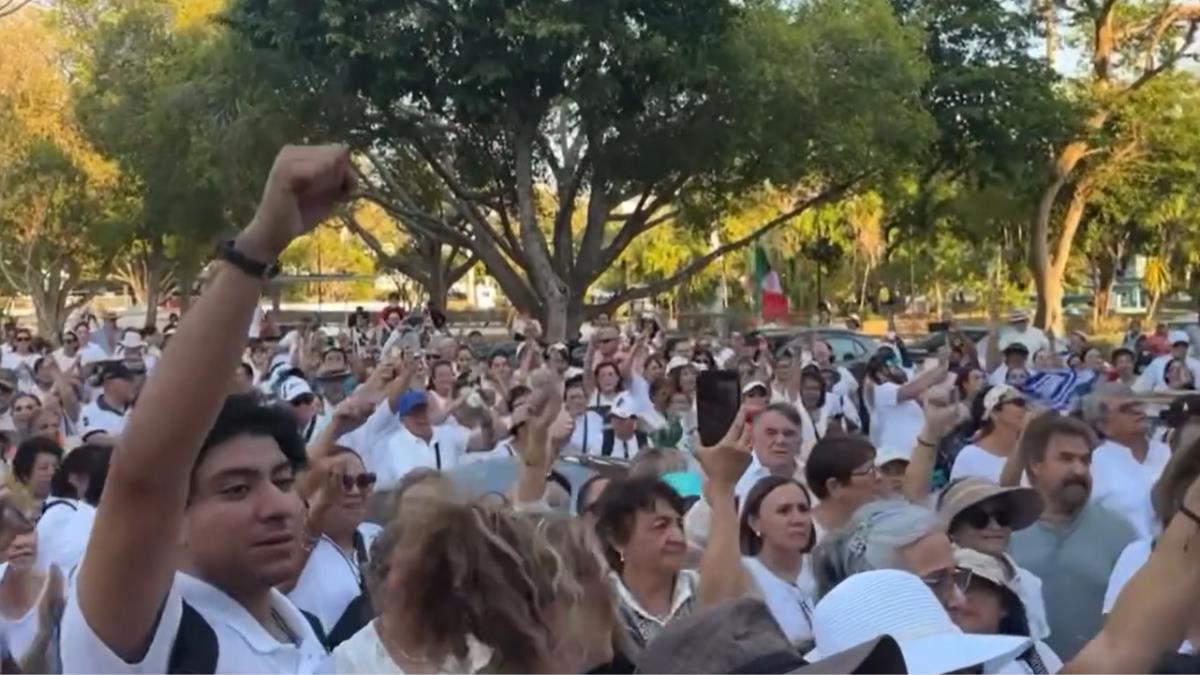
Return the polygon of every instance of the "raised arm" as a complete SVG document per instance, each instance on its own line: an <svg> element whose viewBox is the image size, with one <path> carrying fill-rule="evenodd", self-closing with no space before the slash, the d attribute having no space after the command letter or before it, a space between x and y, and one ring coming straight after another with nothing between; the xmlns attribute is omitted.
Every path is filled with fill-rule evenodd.
<svg viewBox="0 0 1200 675"><path fill-rule="evenodd" d="M988 329L986 353L986 363L982 366L988 374L997 369L1002 363L1002 355L1000 341L999 304L998 293L994 285L990 292L988 310Z"/></svg>
<svg viewBox="0 0 1200 675"><path fill-rule="evenodd" d="M897 395L898 402L916 399L932 387L944 381L948 372L948 365L943 355L939 354L939 361L936 367L920 374L911 380L900 386Z"/></svg>
<svg viewBox="0 0 1200 675"><path fill-rule="evenodd" d="M77 591L80 610L95 634L123 659L134 663L142 658L176 572L180 535L193 464L228 391L227 376L239 361L256 304L266 282L227 263L222 263L195 306L187 313L148 382L118 443L79 576ZM256 218L236 239L234 247L242 256L261 263L273 263L294 238L309 230L353 189L353 172L346 147L286 147L275 160Z"/></svg>
<svg viewBox="0 0 1200 675"><path fill-rule="evenodd" d="M539 371L531 380L534 390L528 405L529 418L527 422L528 428L523 444L517 448L521 461L514 497L514 504L519 505L539 504L543 500L548 475L557 457L557 446L554 441L571 422L569 415L564 420L561 414L563 401L558 392L557 378L545 371Z"/></svg>
<svg viewBox="0 0 1200 675"><path fill-rule="evenodd" d="M1156 543L1149 559L1134 575L1121 592L1100 633L1066 664L1061 673L1132 672L1153 672L1157 660L1164 654L1175 651L1183 640L1186 627L1193 623L1196 607L1200 605L1200 516L1200 478L1188 490L1180 509Z"/></svg>
<svg viewBox="0 0 1200 675"><path fill-rule="evenodd" d="M925 423L914 448L905 474L904 495L908 500L921 505L926 504L930 491L930 485L938 446L958 422L958 408L953 401L928 401L924 409L925 415Z"/></svg>
<svg viewBox="0 0 1200 675"><path fill-rule="evenodd" d="M704 497L711 511L707 544L701 557L699 569L700 579L698 594L700 607L704 608L744 596L749 591L749 582L741 560L737 507L735 501L735 485L751 462L751 424L746 421L745 411L739 411L735 421L723 440L715 447L702 449L696 454L705 472Z"/></svg>

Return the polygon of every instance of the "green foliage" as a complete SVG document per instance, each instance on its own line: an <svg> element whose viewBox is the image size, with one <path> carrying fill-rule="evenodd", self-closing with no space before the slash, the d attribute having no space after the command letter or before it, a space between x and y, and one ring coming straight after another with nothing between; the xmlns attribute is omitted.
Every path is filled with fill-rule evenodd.
<svg viewBox="0 0 1200 675"><path fill-rule="evenodd" d="M918 54L919 34L899 26L883 0L820 0L789 8L769 2L738 3L727 0L619 0L426 3L418 0L346 0L307 5L266 0L236 0L228 20L257 47L275 50L304 74L292 90L324 93L358 105L323 117L338 120L360 150L377 154L400 175L435 176L433 200L419 200L383 184L378 187L414 229L453 230L428 204L451 205L450 213L475 213L464 237L513 300L528 310L541 310L559 288L574 301L641 235L669 225L700 229L746 207L745 197L765 187L810 195L876 178L918 159L933 129L918 100L927 70ZM550 213L538 217L535 195L545 186L555 191ZM698 271L693 261L667 258L670 265Z"/></svg>

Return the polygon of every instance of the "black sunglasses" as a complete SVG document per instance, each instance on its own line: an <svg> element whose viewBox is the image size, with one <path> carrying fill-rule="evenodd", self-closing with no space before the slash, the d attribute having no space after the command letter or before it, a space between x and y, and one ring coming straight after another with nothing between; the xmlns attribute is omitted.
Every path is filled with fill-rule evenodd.
<svg viewBox="0 0 1200 675"><path fill-rule="evenodd" d="M1027 407L1028 403L1024 398L1018 397L1013 398L1001 401L998 407L1003 407L1009 405L1016 406L1023 409Z"/></svg>
<svg viewBox="0 0 1200 675"><path fill-rule="evenodd" d="M341 477L344 490L349 491L357 486L360 491L373 486L377 480L376 474L372 472L367 472L356 475L345 474Z"/></svg>
<svg viewBox="0 0 1200 675"><path fill-rule="evenodd" d="M315 395L311 394L301 394L289 402L294 406L307 405L312 404L315 400Z"/></svg>
<svg viewBox="0 0 1200 675"><path fill-rule="evenodd" d="M1010 514L1006 509L1000 508L987 509L980 507L972 507L963 512L961 516L963 522L973 529L985 529L990 521L995 521L997 525L1003 528L1009 528L1012 524L1012 518Z"/></svg>

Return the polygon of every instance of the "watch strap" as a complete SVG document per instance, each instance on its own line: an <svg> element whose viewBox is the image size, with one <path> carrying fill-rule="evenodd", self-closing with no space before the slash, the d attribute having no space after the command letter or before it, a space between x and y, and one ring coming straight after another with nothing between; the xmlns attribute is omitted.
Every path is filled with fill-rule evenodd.
<svg viewBox="0 0 1200 675"><path fill-rule="evenodd" d="M232 265L252 277L264 280L270 280L279 274L280 270L278 263L265 263L251 258L236 249L235 241L231 239L224 242L218 246L217 255L220 259Z"/></svg>

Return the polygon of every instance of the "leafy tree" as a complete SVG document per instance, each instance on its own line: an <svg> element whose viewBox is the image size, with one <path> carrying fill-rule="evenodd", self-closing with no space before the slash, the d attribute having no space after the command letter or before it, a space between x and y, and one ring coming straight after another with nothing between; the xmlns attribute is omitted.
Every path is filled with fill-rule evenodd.
<svg viewBox="0 0 1200 675"><path fill-rule="evenodd" d="M268 0L236 0L230 21L258 45L276 49L305 74L304 87L338 91L359 105L350 139L372 162L364 177L379 200L409 228L475 254L518 308L542 316L552 339L575 332L582 320L679 284L725 253L754 240L815 205L831 201L912 159L925 147L930 124L914 99L925 77L914 34L897 25L890 9L882 0L820 0L785 9L772 3L723 0L603 0L430 3L413 0L348 0L286 5ZM674 273L650 284L619 289L610 300L592 306L584 301L589 288L637 238L673 221L702 229L737 205L732 197L768 185L789 193L791 200L746 236L685 261ZM434 209L398 177L420 175L419 190L432 190ZM554 193L552 216L539 219L538 190ZM580 213L582 234L572 226Z"/></svg>
<svg viewBox="0 0 1200 675"><path fill-rule="evenodd" d="M1050 23L1063 22L1074 29L1070 36L1083 54L1083 61L1090 64L1090 72L1078 81L1075 88L1087 115L1074 134L1055 146L1045 179L1040 186L1029 246L1030 266L1038 292L1037 323L1044 326L1061 324L1064 279L1087 208L1107 181L1128 168L1131 159L1144 151L1144 139L1136 133L1138 117L1153 113L1155 101L1162 98L1153 85L1177 69L1182 60L1190 57L1200 24L1200 5L1159 0L1059 0L1047 16Z"/></svg>
<svg viewBox="0 0 1200 675"><path fill-rule="evenodd" d="M96 289L87 282L103 277L126 235L122 225L130 202L125 182L113 166L100 157L80 134L70 110L68 86L60 64L59 38L36 16L22 14L0 24L0 121L6 133L0 137L0 281L14 292L29 295L36 310L39 333L55 337L68 313L85 302Z"/></svg>
<svg viewBox="0 0 1200 675"><path fill-rule="evenodd" d="M884 221L888 259L904 246L899 267L926 269L926 263L947 264L946 270L962 273L962 283L937 271L926 279L933 294L949 283L965 287L989 281L972 254L963 259L958 255L979 252L985 261L994 258L997 250L1013 250L1024 237L1028 206L1005 196L1027 192L1042 179L1045 149L1062 140L1077 124L1078 112L1072 102L1061 94L1059 77L1030 50L1038 35L1037 20L1024 5L993 0L891 0L901 22L920 29L925 38L924 51L931 65L930 77L923 91L923 101L938 126L931 161L883 189L887 212ZM929 247L929 241L944 242L945 246ZM970 242L971 250L961 248L958 242ZM906 269L903 274L906 287L911 276Z"/></svg>
<svg viewBox="0 0 1200 675"><path fill-rule="evenodd" d="M140 209L134 217L135 235L123 252L113 277L128 285L135 302L147 306L147 324L153 324L160 298L174 289L177 276L186 290L219 239L230 235L251 216L263 175L277 149L292 132L284 102L266 88L246 85L261 79L247 77L247 68L269 69L279 66L269 60L252 59L210 18L222 3L212 0L171 2L134 0L114 6L78 2L63 9L64 20L84 50L78 57L82 74L76 104L90 137L107 154L116 160L137 187ZM96 16L85 20L85 10Z"/></svg>

